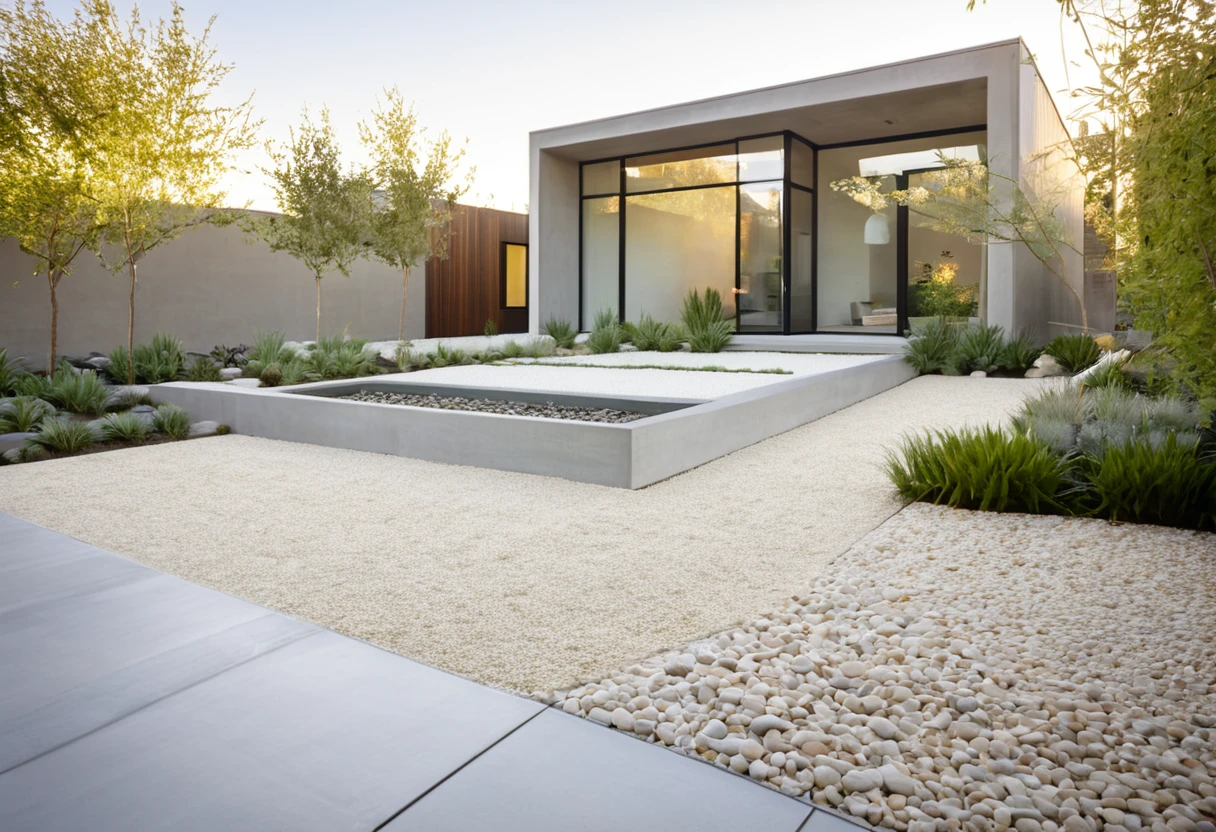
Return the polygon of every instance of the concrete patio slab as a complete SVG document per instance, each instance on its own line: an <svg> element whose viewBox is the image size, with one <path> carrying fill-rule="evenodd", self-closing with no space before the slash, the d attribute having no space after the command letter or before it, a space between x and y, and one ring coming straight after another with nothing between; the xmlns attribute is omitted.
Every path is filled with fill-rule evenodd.
<svg viewBox="0 0 1216 832"><path fill-rule="evenodd" d="M613 832L624 829L685 830L704 832L752 829L770 832L797 832L812 812L812 806L725 772L552 709L530 721L409 808L385 827L386 832L490 830Z"/></svg>

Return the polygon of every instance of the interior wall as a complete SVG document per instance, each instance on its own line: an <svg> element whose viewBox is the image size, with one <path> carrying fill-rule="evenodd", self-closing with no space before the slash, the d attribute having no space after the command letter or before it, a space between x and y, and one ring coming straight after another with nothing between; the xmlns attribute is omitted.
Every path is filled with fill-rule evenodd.
<svg viewBox="0 0 1216 832"><path fill-rule="evenodd" d="M311 340L316 330L316 282L302 263L231 226L200 226L150 251L138 264L134 335L136 343L147 343L158 330L179 337L188 351L208 352L217 344L251 344L259 330L280 330L291 340ZM127 341L129 283L125 274L111 274L92 254L80 254L71 274L63 278L59 288L58 354L82 356L92 351L105 353ZM347 330L351 335L374 340L391 340L398 336L404 275L378 262L357 260L349 278L335 272L322 279L322 335L335 335ZM24 356L32 369L45 369L49 355L49 293L44 276L34 276L35 260L21 252L14 239L0 240L0 348L9 348L9 356ZM406 338L423 338L425 326L425 281L420 267L412 271L407 302Z"/></svg>

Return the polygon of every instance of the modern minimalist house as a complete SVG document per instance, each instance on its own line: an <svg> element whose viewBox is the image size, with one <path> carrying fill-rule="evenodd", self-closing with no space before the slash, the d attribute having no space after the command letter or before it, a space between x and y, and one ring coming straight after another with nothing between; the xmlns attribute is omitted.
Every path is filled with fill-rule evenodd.
<svg viewBox="0 0 1216 832"><path fill-rule="evenodd" d="M949 269L958 285L974 284L975 314L1010 331L1025 329L1045 336L1080 322L1079 304L1060 277L1083 297L1083 179L1070 157L1067 131L1020 38L905 62L534 132L530 135L530 331L537 332L550 314L576 322L585 331L598 311L608 309L627 321L645 314L676 321L687 290L717 288L740 333L821 336L824 344L855 335L882 336L885 343L905 332L918 310L911 307L909 287L920 277ZM916 212L892 203L877 212L829 185L854 176L872 177L882 193L927 184L946 158L986 162L991 181L1016 182L1029 198L1050 193L1064 243L1050 268L1025 244L990 240L987 244L932 228Z"/></svg>

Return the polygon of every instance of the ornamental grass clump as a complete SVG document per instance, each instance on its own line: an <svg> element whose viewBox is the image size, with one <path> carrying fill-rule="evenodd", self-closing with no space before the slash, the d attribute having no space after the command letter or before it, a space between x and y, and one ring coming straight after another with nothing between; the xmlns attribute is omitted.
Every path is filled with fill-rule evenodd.
<svg viewBox="0 0 1216 832"><path fill-rule="evenodd" d="M526 352L524 345L515 340L508 340L502 347L501 351L503 358L512 359L524 357Z"/></svg>
<svg viewBox="0 0 1216 832"><path fill-rule="evenodd" d="M1089 373L1083 381L1084 386L1092 388L1114 387L1127 390L1132 389L1133 385L1131 379L1120 364L1113 362L1108 362L1096 367Z"/></svg>
<svg viewBox="0 0 1216 832"><path fill-rule="evenodd" d="M1101 350L1093 338L1085 334L1070 334L1057 336L1042 349L1044 353L1054 358L1064 370L1070 373L1078 373L1097 363L1101 355Z"/></svg>
<svg viewBox="0 0 1216 832"><path fill-rule="evenodd" d="M966 374L976 371L992 373L1002 368L1005 350L1004 332L1002 327L995 325L980 325L965 327L954 327L962 330L949 360L950 364L949 369L960 374Z"/></svg>
<svg viewBox="0 0 1216 832"><path fill-rule="evenodd" d="M1036 338L1030 333L1022 332L1007 341L1002 349L999 362L1002 368L1007 371L1023 374L1032 367L1035 361L1043 351Z"/></svg>
<svg viewBox="0 0 1216 832"><path fill-rule="evenodd" d="M532 358L541 358L551 356L555 353L556 349L555 342L547 338L537 336L529 339L522 344L525 356Z"/></svg>
<svg viewBox="0 0 1216 832"><path fill-rule="evenodd" d="M1008 434L986 425L978 429L944 430L905 438L897 453L887 454L887 473L901 495L908 501L924 501L968 509L1045 513L1057 511L1062 507L1061 493L1067 486L1068 465L1039 439L1021 432Z"/></svg>
<svg viewBox="0 0 1216 832"><path fill-rule="evenodd" d="M959 337L959 327L954 326L944 318L933 318L911 336L905 348L904 359L921 374L954 372L954 356Z"/></svg>
<svg viewBox="0 0 1216 832"><path fill-rule="evenodd" d="M465 351L461 349L447 346L442 342L437 345L435 352L431 358L431 366L437 368L474 364L472 357Z"/></svg>
<svg viewBox="0 0 1216 832"><path fill-rule="evenodd" d="M193 382L219 382L223 381L222 369L210 357L196 356L186 370L186 380Z"/></svg>
<svg viewBox="0 0 1216 832"><path fill-rule="evenodd" d="M55 409L51 404L32 396L17 396L0 403L0 433L32 432L45 419L54 416Z"/></svg>
<svg viewBox="0 0 1216 832"><path fill-rule="evenodd" d="M35 437L27 441L27 446L32 445L56 453L76 453L93 445L96 440L94 433L87 423L64 417L43 420Z"/></svg>
<svg viewBox="0 0 1216 832"><path fill-rule="evenodd" d="M151 423L135 413L129 411L122 413L115 413L107 415L103 420L100 430L101 439L107 441L137 442L145 439L151 434L153 429Z"/></svg>
<svg viewBox="0 0 1216 832"><path fill-rule="evenodd" d="M1109 446L1101 457L1087 460L1085 474L1088 484L1086 497L1090 505L1089 512L1116 521L1157 524L1203 530L1216 529L1216 461L1200 456L1197 440L1183 439L1171 432L1160 441L1129 441L1123 444Z"/></svg>
<svg viewBox="0 0 1216 832"><path fill-rule="evenodd" d="M553 339L557 348L568 349L574 349L577 333L575 329L569 321L563 319L559 319L555 316L549 316L544 325L544 332Z"/></svg>
<svg viewBox="0 0 1216 832"><path fill-rule="evenodd" d="M721 351L730 344L734 336L732 321L724 320L724 313L721 295L714 288L706 288L703 298L695 288L685 296L681 317L691 352L706 353L715 353Z"/></svg>
<svg viewBox="0 0 1216 832"><path fill-rule="evenodd" d="M156 384L172 381L178 378L183 371L185 363L185 355L180 341L166 333L161 332L154 335L150 344L136 346L133 352L134 378L136 384Z"/></svg>
<svg viewBox="0 0 1216 832"><path fill-rule="evenodd" d="M171 403L165 403L158 406L152 417L152 427L155 431L163 433L173 439L184 439L189 437L191 424L188 415L181 407Z"/></svg>
<svg viewBox="0 0 1216 832"><path fill-rule="evenodd" d="M44 399L59 408L77 414L92 416L100 416L105 413L109 393L107 386L92 369L77 372L64 361L42 395Z"/></svg>
<svg viewBox="0 0 1216 832"><path fill-rule="evenodd" d="M253 378L259 378L265 368L271 365L280 365L289 361L295 357L295 351L286 347L284 334L276 331L257 333L254 345L247 354L243 370L243 376Z"/></svg>
<svg viewBox="0 0 1216 832"><path fill-rule="evenodd" d="M603 354L619 352L624 336L616 317L610 310L605 309L596 314L591 332L586 343L588 350L594 354Z"/></svg>
<svg viewBox="0 0 1216 832"><path fill-rule="evenodd" d="M670 323L658 321L647 314L643 314L635 328L632 343L638 350L643 351L671 352L679 349L683 339L682 334L678 326Z"/></svg>
<svg viewBox="0 0 1216 832"><path fill-rule="evenodd" d="M0 398L18 394L16 387L18 381L22 376L27 375L24 368L24 362L19 358L8 359L8 349L0 349Z"/></svg>

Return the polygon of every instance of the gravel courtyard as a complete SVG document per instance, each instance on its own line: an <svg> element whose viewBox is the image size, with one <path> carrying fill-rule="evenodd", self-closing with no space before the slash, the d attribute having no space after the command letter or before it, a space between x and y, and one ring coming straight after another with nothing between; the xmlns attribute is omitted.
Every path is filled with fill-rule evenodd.
<svg viewBox="0 0 1216 832"><path fill-rule="evenodd" d="M815 422L645 489L633 492L554 479L232 435L0 468L0 509L159 568L478 680L526 693L552 691L603 677L621 664L714 633L777 605L821 572L829 560L896 512L900 507L881 469L884 449L908 429L982 422L1010 413L1037 384L1024 380L923 377Z"/></svg>
<svg viewBox="0 0 1216 832"><path fill-rule="evenodd" d="M600 683L575 689L563 701L564 708L825 804L889 828L925 832L1016 828L1017 832L1137 832L1212 832L1216 806L1216 535L1083 519L986 514L915 504L894 517L833 562L830 570L770 613L699 643L629 666Z"/></svg>

